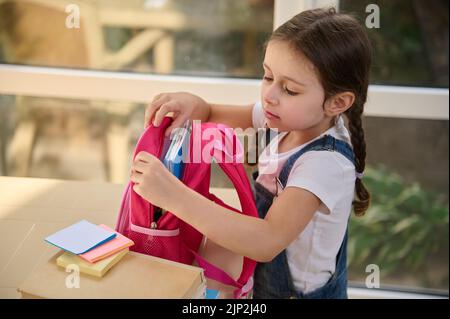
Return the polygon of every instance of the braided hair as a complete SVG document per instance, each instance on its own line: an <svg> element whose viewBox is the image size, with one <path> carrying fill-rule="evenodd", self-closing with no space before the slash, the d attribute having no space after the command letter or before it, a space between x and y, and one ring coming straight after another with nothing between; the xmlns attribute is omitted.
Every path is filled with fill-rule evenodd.
<svg viewBox="0 0 450 319"><path fill-rule="evenodd" d="M352 106L343 113L347 118L355 159L355 165L357 176L355 183L355 198L353 202L354 213L358 216L364 215L370 204L370 194L364 185L362 179L362 174L365 168L366 146L362 121L362 117L367 97L372 56L372 48L368 37L364 29L356 19L348 14L337 13L334 8L327 9L317 9L305 11L295 16L275 30L268 41L277 40L286 41L294 50L307 58L314 66L325 91L325 100L341 92L352 92L355 96L355 100Z"/></svg>

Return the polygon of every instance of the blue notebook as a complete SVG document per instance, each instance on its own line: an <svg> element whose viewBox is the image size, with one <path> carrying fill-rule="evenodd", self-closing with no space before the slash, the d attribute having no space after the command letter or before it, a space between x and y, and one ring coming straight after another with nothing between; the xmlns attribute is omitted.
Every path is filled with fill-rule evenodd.
<svg viewBox="0 0 450 319"><path fill-rule="evenodd" d="M182 129L178 130L172 139L172 141L164 157L163 162L170 172L174 175L179 179L183 178L182 177L184 165L187 159L189 151L189 145L191 133L190 121L188 120L184 125Z"/></svg>
<svg viewBox="0 0 450 319"><path fill-rule="evenodd" d="M109 231L89 222L84 219L45 238L45 241L59 248L77 255L84 253L116 237L116 233Z"/></svg>
<svg viewBox="0 0 450 319"><path fill-rule="evenodd" d="M190 142L191 132L191 123L188 119L184 124L182 128L176 130L171 139L165 138L163 144L163 150L161 154L160 159L169 171L176 177L181 180L183 176L184 165L187 161L189 153ZM166 212L163 208L159 213L163 214ZM160 219L158 218L162 215L158 214L155 220Z"/></svg>

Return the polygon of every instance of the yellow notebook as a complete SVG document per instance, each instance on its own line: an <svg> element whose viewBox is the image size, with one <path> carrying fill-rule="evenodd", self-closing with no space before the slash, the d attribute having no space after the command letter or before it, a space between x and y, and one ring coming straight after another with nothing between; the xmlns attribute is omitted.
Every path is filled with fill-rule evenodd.
<svg viewBox="0 0 450 319"><path fill-rule="evenodd" d="M90 275L98 277L103 277L106 272L110 269L125 256L129 249L127 248L109 257L92 264L84 260L80 257L74 254L65 251L62 255L57 258L57 265L64 268L69 265L74 264L79 267L80 272Z"/></svg>

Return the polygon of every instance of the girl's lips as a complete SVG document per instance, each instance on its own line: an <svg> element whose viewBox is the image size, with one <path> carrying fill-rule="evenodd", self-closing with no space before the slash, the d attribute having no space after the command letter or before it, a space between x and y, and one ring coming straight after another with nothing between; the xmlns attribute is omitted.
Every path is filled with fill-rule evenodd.
<svg viewBox="0 0 450 319"><path fill-rule="evenodd" d="M265 113L266 118L271 119L279 119L280 117L266 110L264 110L264 115Z"/></svg>

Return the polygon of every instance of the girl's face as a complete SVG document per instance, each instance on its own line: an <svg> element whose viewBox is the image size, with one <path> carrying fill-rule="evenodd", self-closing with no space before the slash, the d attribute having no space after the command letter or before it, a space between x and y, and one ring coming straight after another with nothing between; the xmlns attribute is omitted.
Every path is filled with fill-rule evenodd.
<svg viewBox="0 0 450 319"><path fill-rule="evenodd" d="M329 118L325 114L323 107L325 93L311 62L302 55L294 51L286 41L271 40L268 44L263 65L264 69L264 75L261 93L261 99L266 119L267 126L270 128L275 128L281 131L297 131L304 132L322 130L324 126L329 124Z"/></svg>

